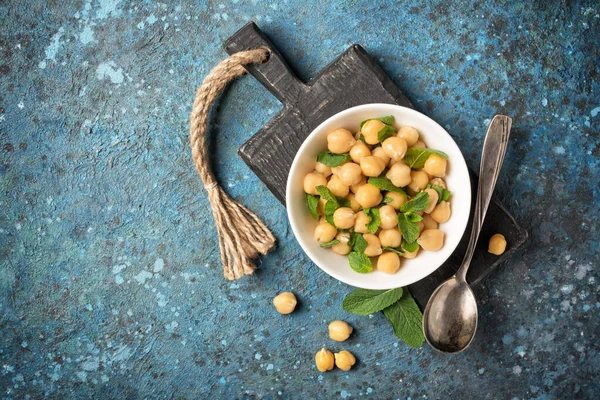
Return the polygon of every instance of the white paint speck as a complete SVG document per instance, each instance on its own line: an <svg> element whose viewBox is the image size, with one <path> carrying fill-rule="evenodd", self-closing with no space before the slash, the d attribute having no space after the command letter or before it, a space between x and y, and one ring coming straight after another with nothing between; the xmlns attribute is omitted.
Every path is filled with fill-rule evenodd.
<svg viewBox="0 0 600 400"><path fill-rule="evenodd" d="M17 103L19 104L17 105L19 109L23 109L24 108L24 104L22 100L21 102Z"/></svg>
<svg viewBox="0 0 600 400"><path fill-rule="evenodd" d="M565 154L565 150L564 147L560 146L555 146L554 149L555 153L560 154Z"/></svg>
<svg viewBox="0 0 600 400"><path fill-rule="evenodd" d="M158 19L154 16L156 15L152 14L150 16L146 18L146 22L150 25L153 25Z"/></svg>
<svg viewBox="0 0 600 400"><path fill-rule="evenodd" d="M596 117L600 112L600 107L595 107L597 108L592 109L590 112L591 117Z"/></svg>
<svg viewBox="0 0 600 400"><path fill-rule="evenodd" d="M124 264L121 264L113 266L112 272L113 274L117 274L121 272L122 270L126 268L126 265Z"/></svg>
<svg viewBox="0 0 600 400"><path fill-rule="evenodd" d="M146 26L145 25L143 21L141 23L140 21L137 25L138 29L142 29Z"/></svg>
<svg viewBox="0 0 600 400"><path fill-rule="evenodd" d="M256 353L255 355L255 359L257 360L261 360L262 359L262 355L260 353Z"/></svg>
<svg viewBox="0 0 600 400"><path fill-rule="evenodd" d="M79 39L81 43L85 45L94 42L94 32L92 28L92 25L88 25L84 27L82 31L79 35Z"/></svg>
<svg viewBox="0 0 600 400"><path fill-rule="evenodd" d="M562 286L560 290L565 294L568 294L572 292L574 287L573 286L572 284L568 284L570 285L566 285Z"/></svg>
<svg viewBox="0 0 600 400"><path fill-rule="evenodd" d="M116 275L115 278L115 283L118 285L122 285L120 284L124 283L124 278L120 275Z"/></svg>
<svg viewBox="0 0 600 400"><path fill-rule="evenodd" d="M266 368L266 370L273 370L274 366L273 364L268 364Z"/></svg>
<svg viewBox="0 0 600 400"><path fill-rule="evenodd" d="M513 373L517 375L520 375L522 371L522 368L519 366L514 366L512 369Z"/></svg>
<svg viewBox="0 0 600 400"><path fill-rule="evenodd" d="M134 278L139 284L143 284L145 283L147 279L149 279L153 277L153 275L151 272L144 270L143 270L134 277Z"/></svg>
<svg viewBox="0 0 600 400"><path fill-rule="evenodd" d="M121 84L124 80L123 68L117 66L113 61L107 61L109 62L104 62L99 65L96 70L96 75L97 79L102 80L106 78L110 79L111 82L115 84Z"/></svg>
<svg viewBox="0 0 600 400"><path fill-rule="evenodd" d="M545 98L543 98L542 100L542 104L545 108L548 104L548 100Z"/></svg>
<svg viewBox="0 0 600 400"><path fill-rule="evenodd" d="M157 273L158 272L162 271L164 267L164 260L161 258L157 258L154 264L153 268L153 272Z"/></svg>

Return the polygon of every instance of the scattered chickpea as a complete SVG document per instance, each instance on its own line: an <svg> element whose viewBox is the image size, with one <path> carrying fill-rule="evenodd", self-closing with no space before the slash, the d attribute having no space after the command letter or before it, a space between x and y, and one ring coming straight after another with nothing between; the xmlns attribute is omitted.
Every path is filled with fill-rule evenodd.
<svg viewBox="0 0 600 400"><path fill-rule="evenodd" d="M429 181L429 177L427 173L423 171L410 171L411 181L408 185L410 189L417 193L423 190L427 185Z"/></svg>
<svg viewBox="0 0 600 400"><path fill-rule="evenodd" d="M374 257L380 255L382 252L381 244L379 238L373 234L365 233L363 237L367 243L367 247L364 251L364 254L369 257Z"/></svg>
<svg viewBox="0 0 600 400"><path fill-rule="evenodd" d="M350 150L349 154L352 160L356 163L360 163L360 160L364 157L371 156L371 152L366 144L359 140L356 143Z"/></svg>
<svg viewBox="0 0 600 400"><path fill-rule="evenodd" d="M401 127L397 133L397 137L404 139L409 147L414 146L414 145L419 139L419 134L417 130L413 127L407 126L403 126L405 127Z"/></svg>
<svg viewBox="0 0 600 400"><path fill-rule="evenodd" d="M396 227L392 229L382 229L378 236L380 240L381 246L392 247L399 247L401 243L401 234L398 228Z"/></svg>
<svg viewBox="0 0 600 400"><path fill-rule="evenodd" d="M389 197L392 201L386 204L392 206L395 210L399 210L402 205L408 201L408 200L407 196L403 193L395 192L386 192L384 197Z"/></svg>
<svg viewBox="0 0 600 400"><path fill-rule="evenodd" d="M451 213L450 203L446 201L441 201L434 209L430 214L435 221L439 223L443 223L449 220Z"/></svg>
<svg viewBox="0 0 600 400"><path fill-rule="evenodd" d="M416 148L427 148L425 142L419 139L416 143L411 146L411 147Z"/></svg>
<svg viewBox="0 0 600 400"><path fill-rule="evenodd" d="M320 243L326 243L334 239L337 233L337 228L326 222L324 223L320 223L315 229L314 235L314 239Z"/></svg>
<svg viewBox="0 0 600 400"><path fill-rule="evenodd" d="M380 159L387 165L391 160L389 156L385 153L382 147L376 147L371 151L371 155Z"/></svg>
<svg viewBox="0 0 600 400"><path fill-rule="evenodd" d="M333 217L333 221L335 225L338 229L347 229L351 228L354 224L356 214L354 212L351 208L347 207L341 207L334 211Z"/></svg>
<svg viewBox="0 0 600 400"><path fill-rule="evenodd" d="M339 240L340 243L333 245L331 248L334 252L341 255L345 255L349 254L351 250L352 250L348 244L350 236L351 235L347 232L339 232L335 238L335 239Z"/></svg>
<svg viewBox="0 0 600 400"><path fill-rule="evenodd" d="M328 327L329 331L329 335L331 339L338 342L342 342L348 339L352 332L353 332L353 328L349 324L344 321L337 320L330 323Z"/></svg>
<svg viewBox="0 0 600 400"><path fill-rule="evenodd" d="M350 189L353 193L356 193L359 188L367 183L367 178L363 175L360 181L356 184L351 186Z"/></svg>
<svg viewBox="0 0 600 400"><path fill-rule="evenodd" d="M338 353L335 353L335 365L344 371L349 371L356 362L354 355L348 351L343 350Z"/></svg>
<svg viewBox="0 0 600 400"><path fill-rule="evenodd" d="M347 196L347 198L350 202L350 208L355 212L357 212L361 210L361 208L360 204L356 201L354 193L349 193Z"/></svg>
<svg viewBox="0 0 600 400"><path fill-rule="evenodd" d="M437 177L444 177L446 174L447 160L440 156L436 154L431 154L433 155L429 156L424 165L424 169L429 175Z"/></svg>
<svg viewBox="0 0 600 400"><path fill-rule="evenodd" d="M360 162L360 166L364 175L368 177L376 177L380 175L386 167L386 162L377 157L373 156L369 156L361 159Z"/></svg>
<svg viewBox="0 0 600 400"><path fill-rule="evenodd" d="M366 208L373 207L379 204L382 200L382 196L379 188L367 183L358 188L358 189L355 193L355 199L362 207Z"/></svg>
<svg viewBox="0 0 600 400"><path fill-rule="evenodd" d="M277 311L281 314L289 314L293 312L297 304L297 300L294 294L290 292L284 292L279 294L273 299L273 303Z"/></svg>
<svg viewBox="0 0 600 400"><path fill-rule="evenodd" d="M428 188L423 191L425 192L429 195L429 199L428 204L425 210L424 211L425 214L430 214L436 206L439 199L439 196L437 191L431 188Z"/></svg>
<svg viewBox="0 0 600 400"><path fill-rule="evenodd" d="M333 153L341 154L346 153L353 147L356 141L350 131L341 128L335 130L331 132L327 135L328 149Z"/></svg>
<svg viewBox="0 0 600 400"><path fill-rule="evenodd" d="M393 165L392 165L386 174L386 178L390 180L395 186L400 187L404 187L410 184L412 180L411 173L411 168L405 164L398 163Z"/></svg>
<svg viewBox="0 0 600 400"><path fill-rule="evenodd" d="M392 229L398 225L398 215L392 206L388 205L385 205L379 208L380 219L381 221L380 225L381 229Z"/></svg>
<svg viewBox="0 0 600 400"><path fill-rule="evenodd" d="M321 372L325 372L333 369L335 360L332 352L324 348L323 348L318 352L316 353L315 358L315 362L317 369Z"/></svg>
<svg viewBox="0 0 600 400"><path fill-rule="evenodd" d="M379 131L385 127L385 123L375 119L366 122L361 129L363 135L367 144L373 145L379 143L378 136Z"/></svg>
<svg viewBox="0 0 600 400"><path fill-rule="evenodd" d="M441 249L443 245L444 239L444 234L441 230L437 229L428 229L423 231L417 240L417 242L424 250L431 251L437 251Z"/></svg>
<svg viewBox="0 0 600 400"><path fill-rule="evenodd" d="M446 183L445 182L442 178L436 177L437 178L433 178L428 182L432 185L435 185L440 186L445 189L447 189Z"/></svg>
<svg viewBox="0 0 600 400"><path fill-rule="evenodd" d="M312 172L305 175L303 183L304 187L304 191L309 194L316 195L318 194L316 187L319 186L327 186L327 179L321 174L317 172Z"/></svg>
<svg viewBox="0 0 600 400"><path fill-rule="evenodd" d="M383 252L379 257L377 261L377 268L378 270L388 274L395 274L399 270L400 266L400 258L397 253L391 252Z"/></svg>
<svg viewBox="0 0 600 400"><path fill-rule="evenodd" d="M362 178L362 173L361 166L352 162L350 162L343 165L338 171L337 176L345 186L351 186L360 182Z"/></svg>
<svg viewBox="0 0 600 400"><path fill-rule="evenodd" d="M422 220L425 229L436 229L438 228L438 224L430 215L426 214L424 215L423 216L423 220Z"/></svg>
<svg viewBox="0 0 600 400"><path fill-rule="evenodd" d="M331 167L328 166L320 162L317 162L315 166L315 171L321 174L325 177L329 177L332 174Z"/></svg>
<svg viewBox="0 0 600 400"><path fill-rule="evenodd" d="M356 215L354 227L354 231L360 233L367 233L369 232L366 225L369 223L370 219L364 212L365 211L359 211Z"/></svg>
<svg viewBox="0 0 600 400"><path fill-rule="evenodd" d="M501 234L496 233L492 236L489 241L488 250L489 253L499 256L499 255L503 254L506 248L507 243L505 237Z"/></svg>
<svg viewBox="0 0 600 400"><path fill-rule="evenodd" d="M382 148L384 152L389 158L397 161L401 160L404 156L407 150L407 143L404 139L399 137L394 136L385 140L382 144Z"/></svg>
<svg viewBox="0 0 600 400"><path fill-rule="evenodd" d="M331 178L327 184L327 188L331 191L332 194L336 196L343 197L347 196L349 192L349 187L346 185L344 185L340 178L335 175L331 177Z"/></svg>
<svg viewBox="0 0 600 400"><path fill-rule="evenodd" d="M413 252L409 252L405 250L404 253L403 257L408 259L412 259L416 258L417 255L419 251L420 247L418 249Z"/></svg>

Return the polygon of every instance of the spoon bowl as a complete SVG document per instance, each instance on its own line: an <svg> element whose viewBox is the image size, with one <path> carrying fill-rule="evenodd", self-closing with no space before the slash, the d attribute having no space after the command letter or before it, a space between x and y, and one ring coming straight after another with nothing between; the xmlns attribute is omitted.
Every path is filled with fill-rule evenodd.
<svg viewBox="0 0 600 400"><path fill-rule="evenodd" d="M454 276L443 283L435 290L428 303L423 316L423 326L426 341L435 349L443 353L457 353L463 351L473 340L477 328L478 320L477 303L473 292L469 285L463 280L459 280Z"/></svg>

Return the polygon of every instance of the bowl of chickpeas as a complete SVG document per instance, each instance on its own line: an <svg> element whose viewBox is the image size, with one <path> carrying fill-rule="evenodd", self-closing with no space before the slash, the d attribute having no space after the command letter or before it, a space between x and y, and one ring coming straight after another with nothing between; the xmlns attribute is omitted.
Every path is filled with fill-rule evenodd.
<svg viewBox="0 0 600 400"><path fill-rule="evenodd" d="M391 104L366 104L342 111L323 122L303 142L292 164L286 185L286 205L291 228L299 244L314 263L330 276L352 286L368 289L386 289L407 286L429 275L445 262L455 249L466 230L471 204L471 191L469 173L462 153L447 131L430 118L412 109Z"/></svg>

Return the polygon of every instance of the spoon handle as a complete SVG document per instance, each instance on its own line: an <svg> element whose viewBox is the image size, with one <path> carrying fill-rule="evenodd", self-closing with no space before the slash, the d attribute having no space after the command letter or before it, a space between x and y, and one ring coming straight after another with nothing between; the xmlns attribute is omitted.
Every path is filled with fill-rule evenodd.
<svg viewBox="0 0 600 400"><path fill-rule="evenodd" d="M483 146L480 168L478 188L472 229L468 247L461 266L456 273L457 279L466 280L466 276L475 248L494 188L501 168L508 143L512 121L512 119L503 115L496 115L489 125Z"/></svg>

